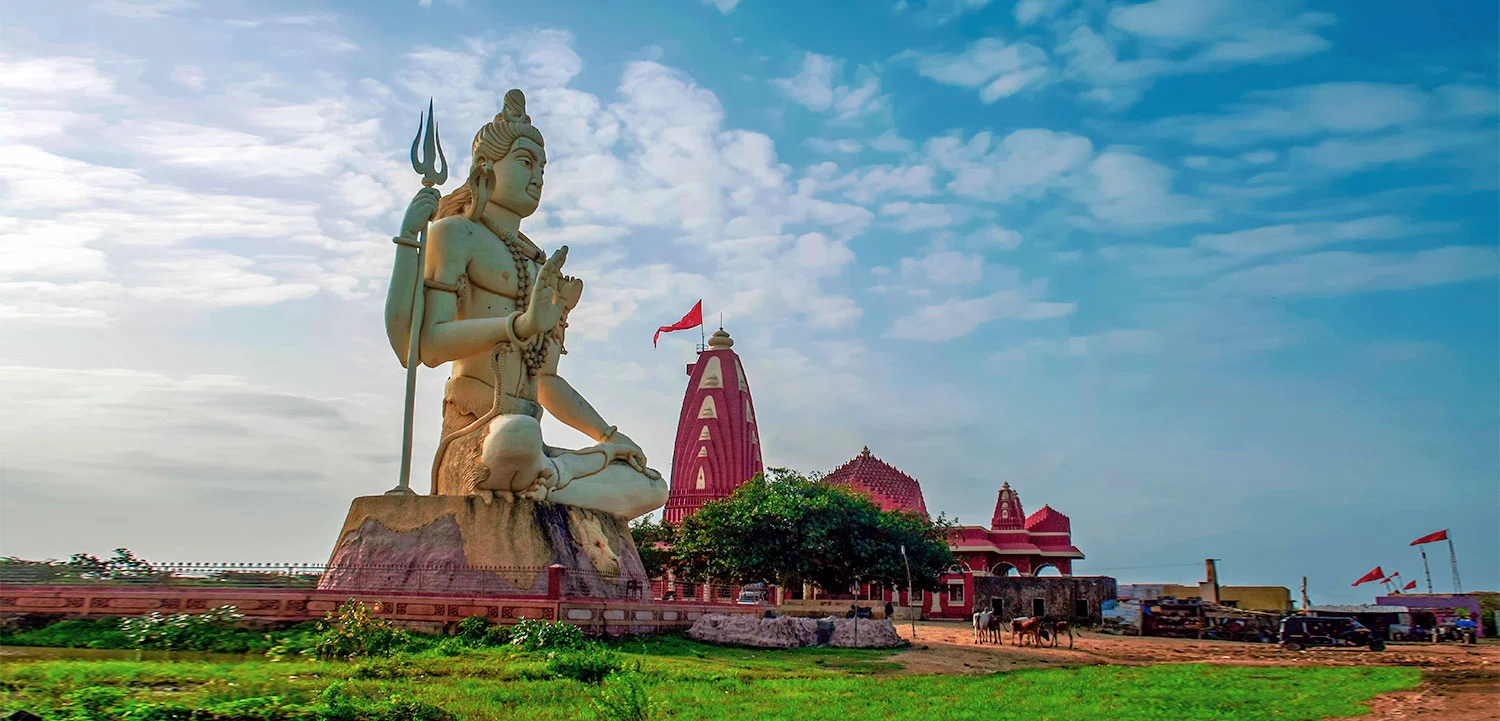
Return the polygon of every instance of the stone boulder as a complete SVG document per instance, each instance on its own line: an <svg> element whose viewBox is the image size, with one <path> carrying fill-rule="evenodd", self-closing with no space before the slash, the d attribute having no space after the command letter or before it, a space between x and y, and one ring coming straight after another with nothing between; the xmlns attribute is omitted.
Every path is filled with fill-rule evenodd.
<svg viewBox="0 0 1500 721"><path fill-rule="evenodd" d="M828 644L836 647L891 648L906 644L889 620L855 619L829 617L821 620L786 616L770 618L748 615L705 614L697 620L688 632L689 637L702 642L760 648L792 648L818 645L820 635L829 639ZM818 633L820 624L824 629L823 634Z"/></svg>
<svg viewBox="0 0 1500 721"><path fill-rule="evenodd" d="M545 596L547 592L547 567L556 564L565 567L565 592L568 596L643 600L649 598L649 582L625 520L607 513L563 505L529 501L486 500L476 495L363 496L354 500L318 588L342 591L400 591Z"/></svg>

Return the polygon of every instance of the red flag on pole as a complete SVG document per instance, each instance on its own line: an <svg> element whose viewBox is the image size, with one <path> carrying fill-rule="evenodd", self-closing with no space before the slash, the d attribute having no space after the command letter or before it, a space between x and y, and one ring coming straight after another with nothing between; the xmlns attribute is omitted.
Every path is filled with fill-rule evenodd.
<svg viewBox="0 0 1500 721"><path fill-rule="evenodd" d="M1429 534L1412 541L1409 545L1414 546L1427 543L1442 541L1448 539L1447 530L1444 530Z"/></svg>
<svg viewBox="0 0 1500 721"><path fill-rule="evenodd" d="M656 346L659 336L663 333L692 328L702 325L702 310L701 305L702 301L700 299L694 306L681 320L674 324L666 326L659 327L653 337L653 346Z"/></svg>
<svg viewBox="0 0 1500 721"><path fill-rule="evenodd" d="M1385 575L1380 567L1378 566L1361 577L1351 585L1353 586L1357 586L1367 582L1377 581L1385 577Z"/></svg>
<svg viewBox="0 0 1500 721"><path fill-rule="evenodd" d="M1402 590L1412 590L1417 587L1417 583L1414 579L1402 587Z"/></svg>

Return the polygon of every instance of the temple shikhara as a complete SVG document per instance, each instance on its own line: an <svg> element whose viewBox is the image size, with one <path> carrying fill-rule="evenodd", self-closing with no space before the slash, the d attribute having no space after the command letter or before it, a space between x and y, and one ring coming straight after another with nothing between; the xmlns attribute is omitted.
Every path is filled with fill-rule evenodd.
<svg viewBox="0 0 1500 721"><path fill-rule="evenodd" d="M707 349L700 351L695 362L687 366L689 381L680 413L674 450L669 495L663 514L663 521L676 524L706 503L729 495L734 489L762 471L763 467L753 404L745 371L729 334L721 328L710 336Z"/></svg>

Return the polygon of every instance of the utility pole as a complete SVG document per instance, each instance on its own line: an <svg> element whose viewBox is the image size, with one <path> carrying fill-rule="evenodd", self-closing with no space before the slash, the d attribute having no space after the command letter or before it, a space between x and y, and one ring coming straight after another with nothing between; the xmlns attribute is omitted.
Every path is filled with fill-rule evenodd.
<svg viewBox="0 0 1500 721"><path fill-rule="evenodd" d="M1304 576L1301 583L1302 615L1309 615L1310 609L1307 593L1307 577Z"/></svg>
<svg viewBox="0 0 1500 721"><path fill-rule="evenodd" d="M912 610L912 602L914 598L914 591L912 587L909 561L904 544L899 546L905 567L908 584L906 589L908 594L908 610L911 627L912 640L916 640L915 621L915 615Z"/></svg>

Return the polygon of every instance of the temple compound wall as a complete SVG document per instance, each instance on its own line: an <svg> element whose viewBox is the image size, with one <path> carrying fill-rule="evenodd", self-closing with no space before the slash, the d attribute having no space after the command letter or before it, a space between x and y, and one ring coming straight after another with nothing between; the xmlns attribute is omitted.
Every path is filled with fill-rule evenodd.
<svg viewBox="0 0 1500 721"><path fill-rule="evenodd" d="M1116 579L1105 576L1054 577L993 576L975 576L973 580L972 612L989 609L1005 620L1021 616L1045 616L1059 620L1070 620L1082 624L1093 625L1102 623L1102 603L1116 599Z"/></svg>

